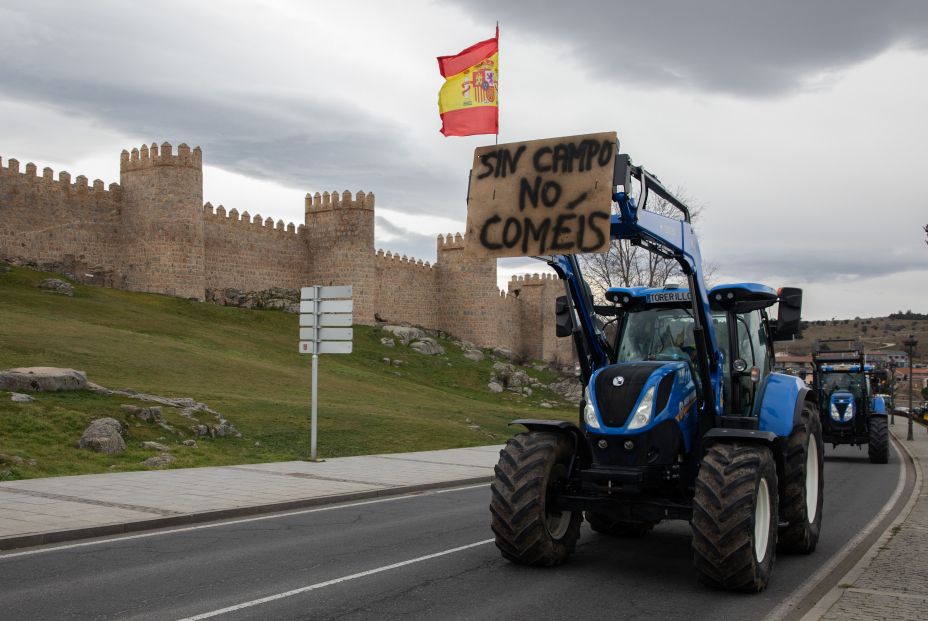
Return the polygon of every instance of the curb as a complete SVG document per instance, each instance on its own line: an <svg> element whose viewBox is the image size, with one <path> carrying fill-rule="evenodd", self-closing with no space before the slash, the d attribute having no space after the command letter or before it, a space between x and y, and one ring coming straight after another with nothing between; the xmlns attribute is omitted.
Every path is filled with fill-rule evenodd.
<svg viewBox="0 0 928 621"><path fill-rule="evenodd" d="M919 460L905 445L904 441L895 435L890 428L890 433L896 441L896 446L902 449L914 465L915 481L911 495L898 515L873 544L846 574L840 578L837 585L826 593L799 621L817 621L823 617L841 597L849 585L853 585L856 581L866 570L882 548L894 534L894 530L907 519L920 495L923 483L923 475Z"/></svg>
<svg viewBox="0 0 928 621"><path fill-rule="evenodd" d="M341 494L300 499L266 504L215 510L127 522L6 537L0 538L0 551L99 537L116 535L161 528L194 524L260 514L282 512L295 509L321 506L374 498L386 497L475 484L492 482L493 476L487 476L394 487Z"/></svg>

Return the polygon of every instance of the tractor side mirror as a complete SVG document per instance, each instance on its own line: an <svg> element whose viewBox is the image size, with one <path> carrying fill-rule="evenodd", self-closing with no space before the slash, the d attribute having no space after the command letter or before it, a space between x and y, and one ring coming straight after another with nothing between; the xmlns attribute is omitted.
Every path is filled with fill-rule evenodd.
<svg viewBox="0 0 928 621"><path fill-rule="evenodd" d="M557 337L567 337L572 335L574 328L567 297L561 296L555 299L555 324Z"/></svg>
<svg viewBox="0 0 928 621"><path fill-rule="evenodd" d="M793 287L781 287L778 293L779 308L776 323L773 327L773 340L778 341L791 340L800 333L800 322L802 299L802 289Z"/></svg>

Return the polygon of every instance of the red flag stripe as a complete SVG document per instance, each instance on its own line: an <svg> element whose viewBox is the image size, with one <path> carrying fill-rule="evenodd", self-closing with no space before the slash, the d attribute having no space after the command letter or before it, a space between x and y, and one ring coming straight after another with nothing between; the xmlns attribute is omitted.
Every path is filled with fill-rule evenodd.
<svg viewBox="0 0 928 621"><path fill-rule="evenodd" d="M467 48L456 55L450 56L442 56L437 58L441 75L446 78L457 74L485 59L497 52L498 46L498 28L494 38L479 42Z"/></svg>
<svg viewBox="0 0 928 621"><path fill-rule="evenodd" d="M494 106L480 106L476 107L449 111L441 115L442 123L441 133L446 136L465 136L483 134L498 134L498 108Z"/></svg>

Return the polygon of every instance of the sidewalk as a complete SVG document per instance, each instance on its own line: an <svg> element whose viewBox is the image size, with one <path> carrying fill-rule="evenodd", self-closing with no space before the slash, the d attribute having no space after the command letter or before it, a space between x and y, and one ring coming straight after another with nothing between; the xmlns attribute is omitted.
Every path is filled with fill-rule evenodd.
<svg viewBox="0 0 928 621"><path fill-rule="evenodd" d="M0 483L0 550L177 525L410 492L455 485L490 481L499 456L500 445L435 451L337 458L319 462L294 461L262 464L70 476Z"/></svg>
<svg viewBox="0 0 928 621"><path fill-rule="evenodd" d="M924 427L915 423L912 442L905 440L907 433L907 420L897 415L895 425L890 427L893 434L915 459L917 482L913 497L893 525L863 558L822 601L819 606L804 617L802 621L868 621L877 620L914 621L928 619L928 487L925 483L925 476L928 472L928 435Z"/></svg>

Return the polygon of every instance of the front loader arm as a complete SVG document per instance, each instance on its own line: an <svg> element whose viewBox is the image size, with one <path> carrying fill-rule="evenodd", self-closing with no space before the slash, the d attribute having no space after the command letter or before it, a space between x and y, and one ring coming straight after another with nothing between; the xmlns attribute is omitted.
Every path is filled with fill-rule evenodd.
<svg viewBox="0 0 928 621"><path fill-rule="evenodd" d="M664 188L656 178L641 167L633 166L627 155L619 154L616 158L614 184L623 186L624 191L617 192L612 196L619 209L611 218L610 237L614 240L627 240L663 257L677 262L688 279L694 319L694 334L697 351L697 370L702 384L703 410L710 421L720 412L721 372L718 346L714 332L698 243L690 223L690 213L688 207ZM548 262L566 282L567 293L572 305L572 313L578 323L574 334L581 363L581 372L584 383L588 382L592 371L608 363L604 339L598 326L588 288L582 279L576 257L572 255L556 255L549 258ZM648 195L653 192L679 210L684 216L681 221L646 210ZM641 187L641 207L627 192L633 177L639 180Z"/></svg>

